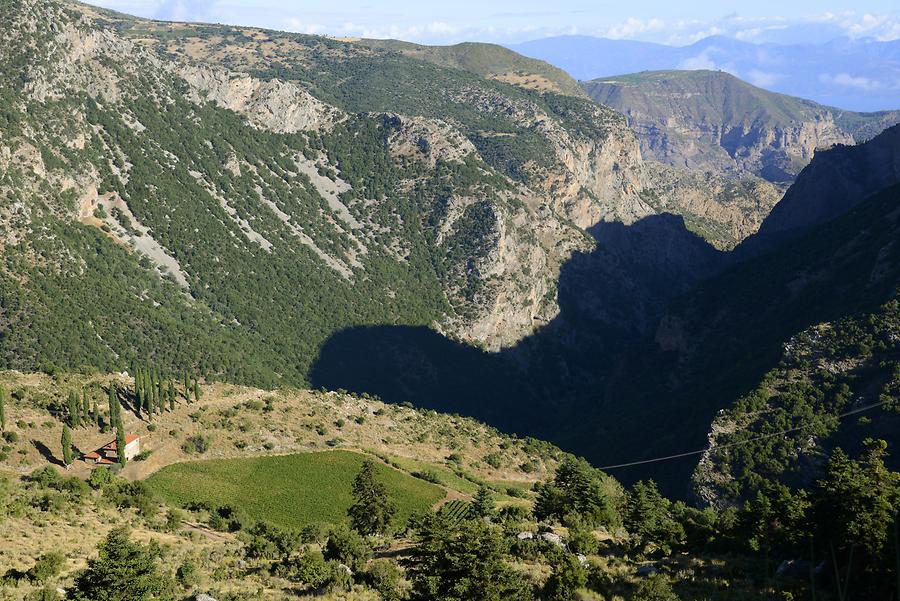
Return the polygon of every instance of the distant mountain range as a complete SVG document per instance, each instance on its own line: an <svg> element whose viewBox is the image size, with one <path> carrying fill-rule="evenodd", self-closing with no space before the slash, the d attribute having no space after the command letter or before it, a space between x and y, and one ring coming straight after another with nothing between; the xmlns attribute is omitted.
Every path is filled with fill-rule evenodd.
<svg viewBox="0 0 900 601"><path fill-rule="evenodd" d="M868 39L853 40L842 38L819 44L755 44L720 36L708 37L688 46L678 47L628 40L615 40L581 36L560 36L507 46L521 54L546 61L563 69L580 81L648 70L693 69L723 70L768 90L811 99L826 105L858 111L874 111L900 108L900 41L880 42Z"/></svg>

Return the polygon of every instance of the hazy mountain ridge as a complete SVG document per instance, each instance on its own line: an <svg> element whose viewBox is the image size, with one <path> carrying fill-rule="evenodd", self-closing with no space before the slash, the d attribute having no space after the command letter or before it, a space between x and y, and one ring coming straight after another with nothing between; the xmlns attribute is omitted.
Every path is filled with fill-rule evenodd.
<svg viewBox="0 0 900 601"><path fill-rule="evenodd" d="M543 60L563 69L578 80L588 80L644 71L699 69L722 70L772 91L817 101L822 104L857 111L896 110L900 77L900 41L877 42L871 39L855 39L839 38L826 43L752 43L722 36L710 36L687 46L677 47L631 40L615 40L582 36L563 36L510 45L510 48L527 56Z"/></svg>

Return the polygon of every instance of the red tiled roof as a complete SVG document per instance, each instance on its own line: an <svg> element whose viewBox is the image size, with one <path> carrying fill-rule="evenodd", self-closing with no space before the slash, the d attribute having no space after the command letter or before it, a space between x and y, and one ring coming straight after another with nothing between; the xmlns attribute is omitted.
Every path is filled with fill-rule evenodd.
<svg viewBox="0 0 900 601"><path fill-rule="evenodd" d="M125 442L126 446L139 439L140 437L136 435L132 434L125 434ZM103 450L116 450L118 446L115 439L102 447Z"/></svg>
<svg viewBox="0 0 900 601"><path fill-rule="evenodd" d="M116 440L114 439L96 451L90 452L84 455L84 459L88 460L92 460L100 464L111 464L116 463L103 455L105 451L117 451L117 447ZM127 446L141 438L137 435L133 434L125 434L125 445Z"/></svg>

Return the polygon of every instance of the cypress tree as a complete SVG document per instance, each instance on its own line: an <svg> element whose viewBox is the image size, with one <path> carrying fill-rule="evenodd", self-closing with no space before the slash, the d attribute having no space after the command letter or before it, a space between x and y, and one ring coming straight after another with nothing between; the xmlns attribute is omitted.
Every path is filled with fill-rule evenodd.
<svg viewBox="0 0 900 601"><path fill-rule="evenodd" d="M168 390L169 408L171 412L175 410L176 393L174 382L170 380Z"/></svg>
<svg viewBox="0 0 900 601"><path fill-rule="evenodd" d="M201 395L200 388L197 379L194 379L193 385L193 389L194 397L195 401L199 402Z"/></svg>
<svg viewBox="0 0 900 601"><path fill-rule="evenodd" d="M82 424L86 426L90 421L90 402L88 396L87 390L85 387L82 392Z"/></svg>
<svg viewBox="0 0 900 601"><path fill-rule="evenodd" d="M117 423L118 419L118 408L119 406L115 384L111 382L109 389L109 397L108 401L109 407L109 421L111 425Z"/></svg>
<svg viewBox="0 0 900 601"><path fill-rule="evenodd" d="M73 389L69 394L68 399L68 419L70 427L78 427L80 420L80 402L76 393Z"/></svg>
<svg viewBox="0 0 900 601"><path fill-rule="evenodd" d="M140 414L143 408L143 395L142 376L140 368L135 368L135 395L136 409L138 414Z"/></svg>
<svg viewBox="0 0 900 601"><path fill-rule="evenodd" d="M116 423L116 438L117 460L120 465L124 466L126 462L125 453L125 439L124 426L120 418Z"/></svg>
<svg viewBox="0 0 900 601"><path fill-rule="evenodd" d="M63 462L67 468L73 463L72 449L72 442L71 431L68 425L63 425L61 440Z"/></svg>
<svg viewBox="0 0 900 601"><path fill-rule="evenodd" d="M190 402L190 391L189 380L188 376L187 371L183 371L182 375L183 385L183 394L186 401Z"/></svg>
<svg viewBox="0 0 900 601"><path fill-rule="evenodd" d="M0 431L4 431L6 428L6 414L5 410L6 398L6 391L4 387L0 385Z"/></svg>

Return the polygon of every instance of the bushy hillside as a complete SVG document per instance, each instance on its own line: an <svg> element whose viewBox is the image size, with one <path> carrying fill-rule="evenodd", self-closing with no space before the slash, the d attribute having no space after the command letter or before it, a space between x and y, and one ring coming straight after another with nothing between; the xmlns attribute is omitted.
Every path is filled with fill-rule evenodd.
<svg viewBox="0 0 900 601"><path fill-rule="evenodd" d="M634 137L619 115L586 99L519 87L395 52L317 37L226 27L158 23L53 0L6 1L1 32L10 43L2 56L2 211L2 361L6 366L30 369L52 365L121 370L148 356L174 370L190 364L208 375L257 384L305 383L322 343L348 327L379 324L425 326L490 350L512 345L559 313L555 284L562 264L577 250L592 246L585 229L601 221L629 222L668 209L687 215L690 225L726 248L751 232L771 203L758 201L752 188L699 185L693 176L659 176L641 160Z"/></svg>
<svg viewBox="0 0 900 601"><path fill-rule="evenodd" d="M826 458L837 446L852 455L862 453L865 439L894 439L900 428L900 304L896 298L873 312L817 325L791 338L784 346L784 355L778 367L765 375L759 386L715 419L709 439L710 448L693 475L699 498L706 503L725 504L751 498L771 479L799 488L808 487L822 472ZM899 459L891 455L887 464L896 469Z"/></svg>
<svg viewBox="0 0 900 601"><path fill-rule="evenodd" d="M541 92L549 91L583 98L584 92L576 81L564 71L545 62L529 58L497 45L471 42L448 46L424 46L396 40L376 40L362 39L355 42L368 47L382 48L425 60L443 66L466 70L488 78L506 82L516 86Z"/></svg>

